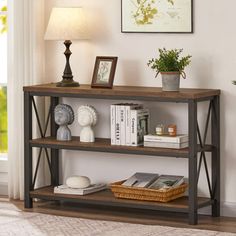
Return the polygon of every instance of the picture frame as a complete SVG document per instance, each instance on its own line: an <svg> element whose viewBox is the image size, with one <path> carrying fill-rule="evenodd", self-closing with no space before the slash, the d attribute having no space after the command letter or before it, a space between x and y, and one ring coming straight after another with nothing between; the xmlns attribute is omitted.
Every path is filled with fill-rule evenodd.
<svg viewBox="0 0 236 236"><path fill-rule="evenodd" d="M121 32L124 33L193 33L193 0L121 0Z"/></svg>
<svg viewBox="0 0 236 236"><path fill-rule="evenodd" d="M118 57L98 56L97 55L95 62L94 70L92 80L91 87L94 88L112 88L113 86L113 84L115 73Z"/></svg>

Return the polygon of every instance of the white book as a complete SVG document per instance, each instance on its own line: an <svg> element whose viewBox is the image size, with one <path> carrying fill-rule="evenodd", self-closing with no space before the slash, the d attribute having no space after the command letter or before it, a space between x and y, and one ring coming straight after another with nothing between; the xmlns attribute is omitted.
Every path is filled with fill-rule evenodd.
<svg viewBox="0 0 236 236"><path fill-rule="evenodd" d="M126 116L125 114L126 120L126 129L125 127L126 133L126 145L129 146L131 145L131 109L141 109L142 107L142 105L140 104L127 104L125 107L125 112Z"/></svg>
<svg viewBox="0 0 236 236"><path fill-rule="evenodd" d="M125 145L126 143L126 121L125 106L126 108L125 104L121 104L123 105L120 105L120 145Z"/></svg>
<svg viewBox="0 0 236 236"><path fill-rule="evenodd" d="M143 144L143 139L144 135L148 133L149 119L149 113L148 109L140 109L138 110L131 110L131 146L139 146Z"/></svg>
<svg viewBox="0 0 236 236"><path fill-rule="evenodd" d="M174 137L169 136L165 135L160 136L156 135L149 134L144 136L144 141L158 142L162 143L161 142L169 143L167 142L172 143L181 143L188 142L189 138L187 134L180 134Z"/></svg>
<svg viewBox="0 0 236 236"><path fill-rule="evenodd" d="M137 140L137 114L135 110L131 110L130 117L131 115L131 144L132 146L136 146Z"/></svg>
<svg viewBox="0 0 236 236"><path fill-rule="evenodd" d="M84 195L96 192L103 190L107 188L107 185L105 184L93 184L86 188L71 188L66 185L62 185L54 187L54 193L57 194L67 194L80 195Z"/></svg>
<svg viewBox="0 0 236 236"><path fill-rule="evenodd" d="M110 108L110 124L111 128L110 126L111 140L111 145L115 145L116 143L116 132L115 134L116 128L116 107L115 105L111 105Z"/></svg>
<svg viewBox="0 0 236 236"><path fill-rule="evenodd" d="M116 145L121 145L121 139L120 141L121 137L120 132L121 131L120 126L120 105L118 104L116 104L116 123L115 127L116 126L115 130L116 140Z"/></svg>
<svg viewBox="0 0 236 236"><path fill-rule="evenodd" d="M144 146L149 147L165 148L180 149L189 147L188 146L188 142L181 143L177 143L163 142L158 142L144 141Z"/></svg>
<svg viewBox="0 0 236 236"><path fill-rule="evenodd" d="M153 182L149 187L149 188L154 189L168 189L168 188L180 186L184 181L184 176L167 175L162 175L158 177L158 179Z"/></svg>
<svg viewBox="0 0 236 236"><path fill-rule="evenodd" d="M122 185L126 186L135 187L147 187L153 183L158 177L160 175L156 174L150 173L137 172L125 181Z"/></svg>

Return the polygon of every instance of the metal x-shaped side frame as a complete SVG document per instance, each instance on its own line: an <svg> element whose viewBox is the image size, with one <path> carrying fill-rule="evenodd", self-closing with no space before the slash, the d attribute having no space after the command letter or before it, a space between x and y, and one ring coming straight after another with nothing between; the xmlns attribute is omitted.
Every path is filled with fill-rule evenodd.
<svg viewBox="0 0 236 236"><path fill-rule="evenodd" d="M197 131L199 143L202 151L201 150L200 157L198 167L197 177L197 181L199 181L200 171L201 173L202 162L203 162L206 174L207 181L209 192L211 199L213 199L214 194L210 179L208 167L207 163L206 156L204 149L205 145L206 145L206 141L208 130L210 118L212 111L212 101L210 101L208 110L206 122L205 126L203 140L200 131L199 125L197 122Z"/></svg>
<svg viewBox="0 0 236 236"><path fill-rule="evenodd" d="M202 100L196 101L191 100L188 102L189 108L189 183L190 181L189 190L189 224L197 224L197 215L198 209L202 207L207 206L207 204L201 204L198 200L198 186L199 178L202 166L203 165L205 170L207 183L210 197L209 203L211 204L212 208L212 216L216 217L220 215L220 100L219 96L214 96L206 100L201 101L209 101L209 105L203 136L201 134L197 117L197 104ZM210 177L207 159L205 153L211 151L211 177ZM206 144L207 137L209 125L211 122L211 141L210 146Z"/></svg>
<svg viewBox="0 0 236 236"><path fill-rule="evenodd" d="M38 95L33 95L28 92L24 92L24 108L25 118L24 122L25 144L24 148L25 150L25 181L24 179L25 187L25 208L31 208L33 204L32 199L30 196L30 191L34 190L36 181L38 175L40 162L42 155L43 150L45 151L46 157L50 172L51 176L51 185L54 186L59 185L59 170L58 149L50 149L51 156L46 148L40 148L38 153L35 171L33 176L33 172L32 165L33 167L32 154L32 147L28 145L33 138L32 125L32 114L34 108L36 119L38 125L41 138L45 138L47 131L49 127L49 122L51 119L50 130L50 136L56 136L56 131L58 127L54 122L54 113L53 111L55 107L59 102L59 97L50 97L50 105L46 120L44 130L42 127L39 116L34 96Z"/></svg>
<svg viewBox="0 0 236 236"><path fill-rule="evenodd" d="M40 120L34 97L32 99L33 106L35 113L38 126L40 133L41 138L45 138L49 123L49 121L51 116L52 110L52 106L50 105L46 121L45 126L43 131L43 129ZM44 149L46 156L47 161L49 168L52 179L54 180L53 172L52 171L52 167L49 155L47 148L43 148L41 147L39 151L38 158L37 157L37 162L35 171L32 184L32 189L34 189L37 176L40 162L42 154L42 150Z"/></svg>

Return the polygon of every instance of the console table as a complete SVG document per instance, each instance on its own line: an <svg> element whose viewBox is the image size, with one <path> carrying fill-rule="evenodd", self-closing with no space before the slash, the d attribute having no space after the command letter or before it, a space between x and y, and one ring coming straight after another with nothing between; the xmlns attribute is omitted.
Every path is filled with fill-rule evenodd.
<svg viewBox="0 0 236 236"><path fill-rule="evenodd" d="M25 208L33 208L33 198L49 200L64 201L64 200L77 202L83 204L104 205L108 207L116 207L178 212L188 213L190 224L197 224L198 220L198 209L208 206L212 206L212 216L216 217L220 216L220 90L212 89L182 89L178 92L163 92L161 88L149 87L116 86L111 89L90 88L90 85L82 85L79 87L68 88L56 87L55 83L24 87L24 150L25 154L24 158L25 172ZM78 137L73 137L72 141L64 142L56 140L56 136L57 126L54 121L54 108L62 97L84 98L95 99L130 100L136 100L162 102L185 103L188 107L188 118L189 148L177 149L155 148L150 147L112 146L109 139L97 138L95 143L81 143ZM188 197L183 197L168 203L164 203L119 199L115 198L109 189L107 190L84 196L56 194L53 193L53 187L59 185L59 149L77 150L142 155L147 155L155 157L162 156L170 158L188 158L188 168L189 188ZM45 150L45 157L48 163L51 175L51 186L35 189L35 184L38 173L38 169L42 151ZM40 96L50 97L50 106L44 129L40 121L35 97ZM197 105L201 102L208 102L209 104L204 133L200 134L200 128L197 119ZM209 198L198 197L198 181L202 164L206 173L206 183L209 188ZM34 110L41 136L35 139L32 138L32 114ZM33 174L32 161L32 148L39 148L39 153L36 168ZM208 169L206 151L211 153L211 174ZM206 139L209 125L211 125L211 143L206 145ZM46 137L46 132L50 122L50 136Z"/></svg>

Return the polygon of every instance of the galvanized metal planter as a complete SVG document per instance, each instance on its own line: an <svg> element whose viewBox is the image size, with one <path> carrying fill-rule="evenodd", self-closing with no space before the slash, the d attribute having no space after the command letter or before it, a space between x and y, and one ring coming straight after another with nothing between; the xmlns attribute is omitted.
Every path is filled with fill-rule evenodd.
<svg viewBox="0 0 236 236"><path fill-rule="evenodd" d="M181 76L180 72L161 72L162 78L162 90L165 91L179 91L180 83L180 74Z"/></svg>

